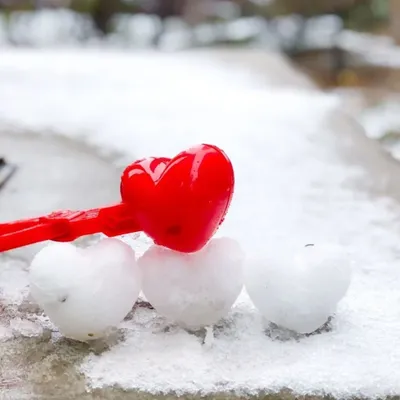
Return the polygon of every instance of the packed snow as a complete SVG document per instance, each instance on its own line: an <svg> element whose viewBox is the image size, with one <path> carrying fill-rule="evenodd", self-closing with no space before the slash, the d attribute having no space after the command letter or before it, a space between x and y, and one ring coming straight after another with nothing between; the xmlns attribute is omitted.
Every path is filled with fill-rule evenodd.
<svg viewBox="0 0 400 400"><path fill-rule="evenodd" d="M192 254L183 254L155 245L149 248L139 261L143 276L143 294L160 315L186 328L193 330L214 325L227 315L241 292L244 284L243 273L244 256L238 243L228 238L213 239L201 250Z"/></svg>
<svg viewBox="0 0 400 400"><path fill-rule="evenodd" d="M119 165L144 156L172 156L194 144L205 142L213 143L225 150L233 162L236 175L236 192L228 215L217 236L225 236L237 241L246 255L267 260L272 253L278 261L288 246L325 243L336 244L351 257L353 277L347 294L338 305L329 331L296 340L275 340L266 334L263 317L255 308L245 292L241 294L229 315L216 325L212 344L204 347L202 338L174 325L164 330L165 319L149 308L137 308L130 319L122 323L125 339L103 354L87 356L80 368L86 377L89 388L116 386L150 392L205 393L220 391L254 394L260 390L277 391L287 387L299 394L322 393L344 398L355 396L375 397L400 394L400 295L398 218L400 206L390 199L369 196L352 185L353 179L368 179L363 169L354 164L346 164L341 156L334 128L326 125L327 118L338 113L339 103L337 97L298 88L263 87L256 78L195 53L167 54L91 50L87 51L16 50L6 49L0 59L0 119L2 126L17 131L26 128L46 134L59 134L91 143L105 153L120 153ZM144 236L123 237L140 257L151 245ZM225 268L221 269L221 279L231 279ZM250 269L255 266L249 260L243 267ZM286 296L290 301L292 293L287 290Z"/></svg>
<svg viewBox="0 0 400 400"><path fill-rule="evenodd" d="M340 247L328 245L310 243L299 249L281 246L278 251L272 252L259 258L256 256L251 262L251 268L248 268L245 283L247 291L254 304L260 311L265 318L280 327L288 329L298 333L309 334L321 328L335 312L338 303L345 295L349 287L351 278L350 257Z"/></svg>
<svg viewBox="0 0 400 400"><path fill-rule="evenodd" d="M34 257L29 270L29 286L32 297L56 326L62 334L69 338L81 341L95 340L102 337L118 326L131 310L139 295L141 288L141 273L136 261L135 254L131 247L117 239L107 238L94 245L82 250L69 243L52 243L45 247Z"/></svg>

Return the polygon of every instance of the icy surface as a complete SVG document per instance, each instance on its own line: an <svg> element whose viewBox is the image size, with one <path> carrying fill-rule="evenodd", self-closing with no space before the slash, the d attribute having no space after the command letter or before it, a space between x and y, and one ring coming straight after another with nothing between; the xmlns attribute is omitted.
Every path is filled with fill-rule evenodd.
<svg viewBox="0 0 400 400"><path fill-rule="evenodd" d="M83 52L19 51L4 50L0 59L0 121L8 126L27 127L47 133L54 131L91 142L106 152L118 151L126 155L125 160L151 155L172 155L186 147L199 142L211 142L222 147L232 159L236 170L236 194L229 214L219 234L237 239L247 254L264 254L283 242L301 246L308 243L337 242L352 255L354 274L350 290L339 306L330 332L295 341L275 341L265 335L261 317L244 292L229 316L216 327L214 342L204 347L199 337L178 328L163 331L164 320L151 310L138 308L131 319L124 322L125 340L100 356L89 355L81 366L90 387L118 386L152 392L204 392L231 390L254 393L261 389L276 391L286 386L300 393L323 392L342 397L357 395L374 397L400 393L400 294L398 217L399 205L387 199L370 197L352 187L352 178L365 179L363 170L345 164L337 150L337 136L324 123L327 116L336 111L336 100L326 95L294 89L263 88L246 75L226 70L195 55L122 54L117 52ZM149 243L141 237L131 243L142 252Z"/></svg>

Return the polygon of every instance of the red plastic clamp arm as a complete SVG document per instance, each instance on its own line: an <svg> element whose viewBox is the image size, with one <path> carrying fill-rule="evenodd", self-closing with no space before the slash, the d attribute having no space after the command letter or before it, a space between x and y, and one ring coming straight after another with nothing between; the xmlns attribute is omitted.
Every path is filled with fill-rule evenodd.
<svg viewBox="0 0 400 400"><path fill-rule="evenodd" d="M97 233L102 233L110 237L137 232L141 230L139 225L133 216L134 214L129 206L124 203L120 203L112 206L84 211L59 211L42 217L0 224L0 252L2 252L32 244L48 240L63 242L69 242L86 235Z"/></svg>

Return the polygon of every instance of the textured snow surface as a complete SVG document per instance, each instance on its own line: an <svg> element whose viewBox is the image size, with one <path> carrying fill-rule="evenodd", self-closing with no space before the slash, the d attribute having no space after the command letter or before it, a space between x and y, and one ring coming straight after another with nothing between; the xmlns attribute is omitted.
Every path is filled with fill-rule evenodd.
<svg viewBox="0 0 400 400"><path fill-rule="evenodd" d="M216 327L212 346L202 346L203 338L174 327L165 330L165 321L151 310L139 308L130 321L123 322L126 339L101 355L88 357L81 366L90 387L118 386L152 392L206 392L231 390L254 393L261 389L276 391L285 387L300 393L328 393L342 398L357 395L374 397L400 393L400 291L398 218L400 207L388 199L373 198L352 188L352 178L366 178L362 169L344 164L337 151L335 134L324 123L326 117L336 110L337 100L326 95L294 89L265 88L258 85L256 79L203 59L198 55L160 55L143 53L24 51L3 50L0 60L0 120L4 125L29 128L49 134L53 131L89 141L107 152L121 152L127 160L150 155L172 155L189 146L201 142L210 142L222 147L232 159L236 172L236 194L230 211L218 235L237 239L249 258L245 268L252 268L251 256L278 255L290 244L301 246L310 243L335 242L352 255L353 279L348 294L339 305L331 331L301 339L285 341L273 340L265 334L262 318L243 292L229 316ZM127 238L139 256L149 245L145 238ZM0 288L6 291L11 289L7 283L0 279Z"/></svg>

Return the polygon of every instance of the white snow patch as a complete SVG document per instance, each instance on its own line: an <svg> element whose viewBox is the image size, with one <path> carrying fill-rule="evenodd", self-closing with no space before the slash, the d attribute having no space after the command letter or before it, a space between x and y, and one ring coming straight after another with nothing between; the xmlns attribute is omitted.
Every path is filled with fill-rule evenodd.
<svg viewBox="0 0 400 400"><path fill-rule="evenodd" d="M2 325L0 325L0 343L12 339L14 336L12 329L10 327Z"/></svg>
<svg viewBox="0 0 400 400"><path fill-rule="evenodd" d="M19 318L15 318L10 321L10 328L14 335L20 335L26 337L39 337L43 335L44 330L42 326L32 321L24 319Z"/></svg>
<svg viewBox="0 0 400 400"><path fill-rule="evenodd" d="M1 302L6 300L7 304L20 305L26 297L28 293L28 277L27 266L25 262L14 259L10 259L6 258L0 258L0 309L1 307Z"/></svg>
<svg viewBox="0 0 400 400"><path fill-rule="evenodd" d="M365 110L358 117L358 121L364 128L367 135L373 139L377 139L382 141L383 145L391 154L395 159L400 159L400 107L397 100L388 100L379 105Z"/></svg>
<svg viewBox="0 0 400 400"><path fill-rule="evenodd" d="M395 130L400 131L400 107L397 103L394 102L390 103L384 103L377 106L373 108L368 109L363 112L359 119L360 122L363 126L368 136L374 139L379 139L381 138L390 131Z"/></svg>
<svg viewBox="0 0 400 400"><path fill-rule="evenodd" d="M83 138L107 151L118 150L126 155L126 161L149 155L172 155L198 142L210 142L222 147L232 159L236 172L236 192L231 209L218 234L237 239L247 254L264 254L282 241L299 245L322 242L337 242L351 252L354 263L353 282L347 295L339 305L331 332L296 341L281 342L272 340L264 334L262 317L243 293L211 346L202 347L200 338L177 328L167 333L162 330L163 320L152 311L139 309L133 320L122 324L127 332L127 339L102 355L88 357L81 367L91 387L118 386L150 392L206 392L230 390L253 393L261 389L276 391L286 386L299 393L326 393L342 398L354 396L376 397L400 393L400 294L398 218L400 207L388 199L371 199L351 187L351 178L364 174L362 170L344 164L335 149L335 134L322 124L328 114L335 112L336 100L331 96L294 89L264 88L248 76L226 70L196 55L164 55L152 53L84 52L18 51L4 50L0 59L0 120L17 128L26 127L45 132L55 131L71 137Z"/></svg>
<svg viewBox="0 0 400 400"><path fill-rule="evenodd" d="M342 49L358 55L370 64L378 66L393 67L400 67L400 47L396 45L394 40L390 37L345 30L336 38L336 44Z"/></svg>

